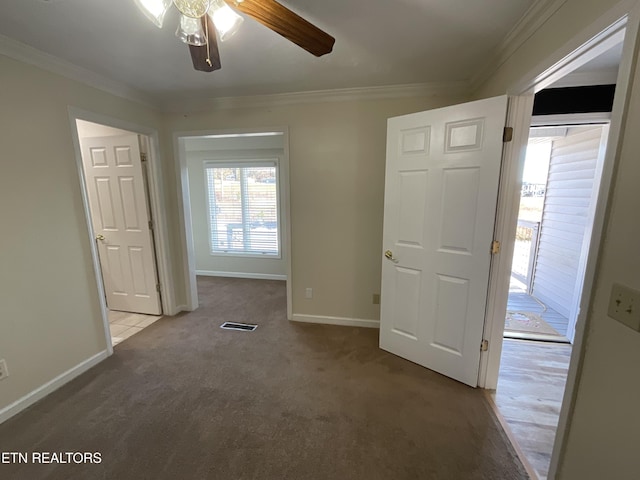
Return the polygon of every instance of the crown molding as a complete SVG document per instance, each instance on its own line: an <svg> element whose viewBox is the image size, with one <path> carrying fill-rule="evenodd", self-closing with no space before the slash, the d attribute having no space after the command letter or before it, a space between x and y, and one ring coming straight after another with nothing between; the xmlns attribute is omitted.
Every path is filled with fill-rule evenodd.
<svg viewBox="0 0 640 480"><path fill-rule="evenodd" d="M476 74L472 76L469 82L471 91L474 92L481 87L483 83L515 53L539 28L567 2L567 0L537 0L525 13L497 47L494 56L487 62L483 66Z"/></svg>
<svg viewBox="0 0 640 480"><path fill-rule="evenodd" d="M415 97L444 96L466 96L470 93L468 81L455 81L453 82L423 83L387 86L349 88L276 94L249 96L197 98L193 97L187 97L180 99L173 99L162 104L162 111L175 113L182 112L196 112L217 109L260 108L301 104L352 101L375 100Z"/></svg>
<svg viewBox="0 0 640 480"><path fill-rule="evenodd" d="M141 104L156 109L156 103L153 98L134 88L122 83L115 81L84 68L78 66L3 35L0 35L0 55L37 67L69 79L106 92Z"/></svg>
<svg viewBox="0 0 640 480"><path fill-rule="evenodd" d="M165 112L196 112L214 109L260 108L301 104L352 101L378 100L415 97L452 96L467 97L470 93L469 82L465 81L418 83L399 85L349 88L247 96L201 98L190 96L169 98L162 101L130 86L110 79L104 76L0 34L0 55L8 57L120 97L136 102L151 108L160 108Z"/></svg>

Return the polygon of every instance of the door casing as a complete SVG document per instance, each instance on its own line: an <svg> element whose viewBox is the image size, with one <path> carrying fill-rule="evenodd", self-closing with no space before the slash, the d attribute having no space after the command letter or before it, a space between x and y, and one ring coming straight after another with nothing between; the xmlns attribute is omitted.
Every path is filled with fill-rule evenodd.
<svg viewBox="0 0 640 480"><path fill-rule="evenodd" d="M603 234L616 158L622 142L621 134L631 93L630 85L639 47L640 1L619 3L566 44L545 59L538 68L510 86L507 91L511 98L508 115L507 125L514 128L514 140L506 146L502 171L494 237L502 242L501 254L493 257L485 322L485 339L489 340L490 348L481 355L479 386L488 389L495 389L497 385L508 292L508 287L514 243L520 188L532 111L534 94L547 87L623 40L623 53L619 69L608 144L606 151L599 194L600 200L595 211L589 251L587 256L582 298L573 347L548 478L555 478L565 452L568 427L574 411L577 393L577 382L580 375L584 358L584 334L589 324L588 312L593 293L595 270Z"/></svg>
<svg viewBox="0 0 640 480"><path fill-rule="evenodd" d="M162 187L163 183L159 152L159 138L158 131L152 128L119 119L73 107L68 107L68 114L71 127L72 142L74 147L76 163L87 227L87 237L89 242L98 294L98 300L101 311L106 347L109 356L113 353L113 348L109 326L107 306L104 296L104 287L101 276L99 259L92 224L82 162L81 150L76 121L82 120L139 134L147 137L149 145L148 160L149 173L148 182L150 203L149 207L155 223L154 240L158 275L162 288L162 309L165 315L175 315L180 311L175 302L175 293L173 283L173 275L168 250L169 245L166 215L166 211Z"/></svg>
<svg viewBox="0 0 640 480"><path fill-rule="evenodd" d="M196 137L222 135L231 135L254 134L269 132L275 132L283 134L283 147L284 153L279 165L279 180L281 184L279 205L281 210L281 218L284 224L281 240L282 244L282 254L286 262L287 277L286 282L287 310L287 319L292 320L292 272L291 249L290 191L289 168L289 130L287 126L277 127L245 128L218 130L194 131L175 132L173 136L174 152L174 158L176 158L177 198L179 209L180 238L182 242L182 260L187 304L181 308L187 311L192 311L198 308L199 301L197 292L195 254L195 250L193 242L193 230L191 220L191 211L187 162L184 144L184 139L191 137Z"/></svg>

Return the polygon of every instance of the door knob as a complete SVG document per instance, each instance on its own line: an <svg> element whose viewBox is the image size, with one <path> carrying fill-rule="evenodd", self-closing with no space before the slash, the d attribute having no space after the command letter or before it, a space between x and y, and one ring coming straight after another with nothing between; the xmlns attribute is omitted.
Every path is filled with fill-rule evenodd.
<svg viewBox="0 0 640 480"><path fill-rule="evenodd" d="M393 256L393 255L392 251L388 250L386 250L384 254L385 257L390 260L394 261L396 260Z"/></svg>
<svg viewBox="0 0 640 480"><path fill-rule="evenodd" d="M96 240L100 240L101 241L105 240L105 239L104 235L100 234L96 236Z"/></svg>

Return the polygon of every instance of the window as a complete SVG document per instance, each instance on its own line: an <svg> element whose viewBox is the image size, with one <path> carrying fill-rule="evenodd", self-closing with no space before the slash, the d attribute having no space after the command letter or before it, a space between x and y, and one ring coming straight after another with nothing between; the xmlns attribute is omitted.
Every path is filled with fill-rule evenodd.
<svg viewBox="0 0 640 480"><path fill-rule="evenodd" d="M277 160L263 161L211 162L205 163L209 217L209 225L211 254L260 255L280 257Z"/></svg>

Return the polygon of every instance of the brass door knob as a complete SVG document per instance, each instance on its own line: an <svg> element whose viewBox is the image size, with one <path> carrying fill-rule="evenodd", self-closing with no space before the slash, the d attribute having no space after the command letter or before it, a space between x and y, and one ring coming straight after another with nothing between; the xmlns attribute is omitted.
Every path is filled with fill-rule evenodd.
<svg viewBox="0 0 640 480"><path fill-rule="evenodd" d="M385 257L390 260L394 261L396 259L393 256L393 252L389 250L386 250L384 254Z"/></svg>
<svg viewBox="0 0 640 480"><path fill-rule="evenodd" d="M100 240L101 241L105 240L105 239L104 235L100 234L96 236L96 240Z"/></svg>

